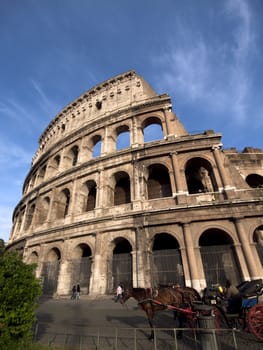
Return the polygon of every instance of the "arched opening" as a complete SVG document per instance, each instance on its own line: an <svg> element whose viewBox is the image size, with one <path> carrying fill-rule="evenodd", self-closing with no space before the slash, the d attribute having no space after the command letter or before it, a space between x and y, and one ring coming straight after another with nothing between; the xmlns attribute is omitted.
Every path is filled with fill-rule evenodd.
<svg viewBox="0 0 263 350"><path fill-rule="evenodd" d="M173 284L178 283L183 286L185 282L182 262L179 244L177 240L171 235L166 233L159 233L154 238L152 250L151 278L153 287L162 286L168 286Z"/></svg>
<svg viewBox="0 0 263 350"><path fill-rule="evenodd" d="M206 192L213 192L217 191L217 188L212 168L211 164L206 160L202 158L193 158L186 163L185 173L188 189L189 194L199 193Z"/></svg>
<svg viewBox="0 0 263 350"><path fill-rule="evenodd" d="M37 264L38 262L38 256L37 252L32 252L29 257L28 260L28 264Z"/></svg>
<svg viewBox="0 0 263 350"><path fill-rule="evenodd" d="M247 176L246 179L247 184L252 188L262 188L263 186L263 177L261 175L255 174L251 174Z"/></svg>
<svg viewBox="0 0 263 350"><path fill-rule="evenodd" d="M114 244L115 246L113 250L112 269L112 279L108 280L109 284L109 291L116 288L119 283L121 283L126 287L132 287L132 259L131 255L132 247L128 240L122 237L114 239Z"/></svg>
<svg viewBox="0 0 263 350"><path fill-rule="evenodd" d="M82 243L75 247L75 248L72 253L72 275L71 277L72 285L76 285L79 284L81 288L81 293L84 294L88 294L89 292L90 281L91 273L92 255L91 248L86 244Z"/></svg>
<svg viewBox="0 0 263 350"><path fill-rule="evenodd" d="M72 154L72 166L75 166L77 164L78 160L79 148L78 146L74 146L71 150Z"/></svg>
<svg viewBox="0 0 263 350"><path fill-rule="evenodd" d="M43 182L45 177L47 167L45 164L40 170L38 176L38 181L39 183Z"/></svg>
<svg viewBox="0 0 263 350"><path fill-rule="evenodd" d="M47 220L50 204L50 198L47 196L40 201L38 213L38 224L42 224Z"/></svg>
<svg viewBox="0 0 263 350"><path fill-rule="evenodd" d="M99 135L97 135L92 138L93 147L92 154L93 159L94 158L99 157L101 155L101 151L102 143L101 136Z"/></svg>
<svg viewBox="0 0 263 350"><path fill-rule="evenodd" d="M161 121L157 118L156 117L152 117L145 120L143 125L144 141L145 142L149 142L163 139L163 133Z"/></svg>
<svg viewBox="0 0 263 350"><path fill-rule="evenodd" d="M23 220L25 213L25 209L24 205L21 209L21 210L17 217L17 221L16 230L15 229L17 235L20 232Z"/></svg>
<svg viewBox="0 0 263 350"><path fill-rule="evenodd" d="M47 255L46 261L43 265L42 276L43 294L46 295L52 295L56 292L58 280L60 263L61 258L61 254L59 249L55 247L50 250Z"/></svg>
<svg viewBox="0 0 263 350"><path fill-rule="evenodd" d="M96 200L97 192L96 183L93 181L89 181L87 182L88 194L86 204L86 211L90 211L95 209L96 205Z"/></svg>
<svg viewBox="0 0 263 350"><path fill-rule="evenodd" d="M35 206L36 208L35 204L31 204L29 208L27 213L25 225L25 230L29 229L30 225L31 226L33 219L35 211Z"/></svg>
<svg viewBox="0 0 263 350"><path fill-rule="evenodd" d="M48 169L47 176L50 177L56 176L59 170L60 161L61 159L60 155L56 155L55 157L51 159L48 165Z"/></svg>
<svg viewBox="0 0 263 350"><path fill-rule="evenodd" d="M116 131L117 135L116 146L116 150L119 150L130 147L130 136L129 127L125 125L124 126L118 127Z"/></svg>
<svg viewBox="0 0 263 350"><path fill-rule="evenodd" d="M149 166L148 170L149 174L147 182L148 199L151 199L167 197L172 196L172 193L170 179L169 175L168 170L166 167L161 164L155 164L150 166Z"/></svg>
<svg viewBox="0 0 263 350"><path fill-rule="evenodd" d="M115 180L116 182L114 192L114 205L119 205L126 204L131 202L130 189L130 180L129 175L125 172L120 172L115 174Z"/></svg>
<svg viewBox="0 0 263 350"><path fill-rule="evenodd" d="M200 249L203 265L207 285L215 284L218 283L225 286L225 282L228 278L232 283L232 284L237 285L241 282L241 271L238 259L234 247L232 238L228 234L221 230L217 229L209 229L202 234L199 240Z"/></svg>
<svg viewBox="0 0 263 350"><path fill-rule="evenodd" d="M64 189L60 194L58 197L57 210L57 215L56 215L58 219L64 218L67 216L69 208L70 200L70 192L68 189Z"/></svg>
<svg viewBox="0 0 263 350"><path fill-rule="evenodd" d="M259 227L255 230L255 231L253 235L253 240L255 244L258 255L262 265L263 267L263 225Z"/></svg>

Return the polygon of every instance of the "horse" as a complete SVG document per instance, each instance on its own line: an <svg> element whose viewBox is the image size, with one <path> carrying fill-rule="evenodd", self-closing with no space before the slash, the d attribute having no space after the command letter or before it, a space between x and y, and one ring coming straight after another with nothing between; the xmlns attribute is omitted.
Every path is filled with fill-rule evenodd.
<svg viewBox="0 0 263 350"><path fill-rule="evenodd" d="M121 302L123 305L129 298L133 297L137 301L141 308L146 314L151 329L151 333L148 340L152 340L154 337L153 326L153 322L154 312L169 309L174 310L174 316L178 318L179 324L179 328L182 328L182 324L185 319L186 314L188 314L190 318L193 318L193 312L191 311L192 307L195 302L201 302L201 298L198 292L194 289L190 287L163 287L158 289L146 288L129 288L124 290ZM182 336L182 332L180 330L178 333L178 338Z"/></svg>

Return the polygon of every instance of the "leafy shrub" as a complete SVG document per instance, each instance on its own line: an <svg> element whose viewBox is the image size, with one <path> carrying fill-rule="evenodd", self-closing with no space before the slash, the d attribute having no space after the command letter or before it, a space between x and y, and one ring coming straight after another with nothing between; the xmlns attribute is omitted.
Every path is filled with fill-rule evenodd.
<svg viewBox="0 0 263 350"><path fill-rule="evenodd" d="M16 350L21 349L18 344L27 342L31 340L32 335L31 331L33 323L35 320L35 309L37 305L37 298L40 296L41 290L39 282L34 275L35 265L26 265L18 254L10 252L6 252L0 256L0 349L12 349L12 343L16 344Z"/></svg>

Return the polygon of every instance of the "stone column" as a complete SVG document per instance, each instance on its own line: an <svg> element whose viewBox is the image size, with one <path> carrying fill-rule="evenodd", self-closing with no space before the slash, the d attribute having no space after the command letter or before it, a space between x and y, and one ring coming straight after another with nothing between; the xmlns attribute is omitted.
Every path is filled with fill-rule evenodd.
<svg viewBox="0 0 263 350"><path fill-rule="evenodd" d="M215 160L219 173L222 183L224 189L231 188L231 187L228 183L227 177L224 166L222 156L220 151L221 145L220 143L220 145L216 145L212 147L213 152Z"/></svg>
<svg viewBox="0 0 263 350"><path fill-rule="evenodd" d="M140 180L140 176L141 176L140 172L143 171L140 169L140 165L135 159L133 162L132 160L133 172L133 179L131 182L132 187L131 188L132 193L131 194L132 204L133 210L141 210L142 206L142 195L141 197L142 187L141 189L142 184Z"/></svg>
<svg viewBox="0 0 263 350"><path fill-rule="evenodd" d="M61 249L63 249L63 251L61 251L61 257L58 277L57 290L56 294L59 295L68 295L71 291L72 286L71 285L71 260L69 247L69 243L68 241L64 241L62 247L61 245Z"/></svg>
<svg viewBox="0 0 263 350"><path fill-rule="evenodd" d="M136 117L133 117L132 120L132 129L130 135L130 139L131 147L138 147L138 134L137 125L137 121Z"/></svg>
<svg viewBox="0 0 263 350"><path fill-rule="evenodd" d="M41 278L43 266L45 256L44 258L44 256L45 248L44 250L44 245L42 244L39 249L38 255L38 259L37 266L35 274L36 274L36 278Z"/></svg>
<svg viewBox="0 0 263 350"><path fill-rule="evenodd" d="M133 287L145 287L145 270L144 247L142 237L144 237L144 232L143 227L136 227L134 231L135 241L135 247L136 249L132 252L133 282Z"/></svg>
<svg viewBox="0 0 263 350"><path fill-rule="evenodd" d="M191 283L192 287L198 290L200 290L200 286L199 275L197 267L197 263L195 253L195 249L193 245L192 233L190 228L190 224L188 223L184 223L182 224L183 228L183 231L187 256L188 260L189 268L191 279Z"/></svg>
<svg viewBox="0 0 263 350"><path fill-rule="evenodd" d="M72 286L70 285L71 281L71 275L69 272L69 262L68 260L64 258L64 259L60 261L59 273L58 278L57 291L57 295L67 295L70 293L71 289Z"/></svg>
<svg viewBox="0 0 263 350"><path fill-rule="evenodd" d="M106 126L104 129L104 136L102 140L100 141L102 142L101 147L101 155L105 155L107 154L108 146L108 129Z"/></svg>
<svg viewBox="0 0 263 350"><path fill-rule="evenodd" d="M89 294L92 295L105 294L107 290L107 249L105 248L105 244L103 241L103 237L101 237L101 233L96 233L96 238L95 249L93 258L91 275L90 284L90 290Z"/></svg>
<svg viewBox="0 0 263 350"><path fill-rule="evenodd" d="M250 275L248 279L255 279L263 277L258 275L258 269L256 265L252 250L251 249L250 244L241 219L237 219L237 217L234 221L236 229L239 239L241 243L242 250L244 255L247 267L248 270Z"/></svg>
<svg viewBox="0 0 263 350"><path fill-rule="evenodd" d="M104 207L105 202L103 196L104 194L105 196L104 189L104 170L103 168L99 168L98 171L99 175L99 179L97 185L97 193L96 204L96 208L99 208L97 209Z"/></svg>
<svg viewBox="0 0 263 350"><path fill-rule="evenodd" d="M177 194L185 194L186 192L184 188L185 187L183 181L183 176L185 176L186 175L182 174L179 168L179 166L177 156L178 153L176 152L169 153L172 160L173 169L174 171L175 183Z"/></svg>
<svg viewBox="0 0 263 350"><path fill-rule="evenodd" d="M172 116L174 120L174 116L172 112L171 111L171 107L164 109L165 120L166 126L166 135L164 135L168 138L170 136L174 136L174 129L172 121Z"/></svg>

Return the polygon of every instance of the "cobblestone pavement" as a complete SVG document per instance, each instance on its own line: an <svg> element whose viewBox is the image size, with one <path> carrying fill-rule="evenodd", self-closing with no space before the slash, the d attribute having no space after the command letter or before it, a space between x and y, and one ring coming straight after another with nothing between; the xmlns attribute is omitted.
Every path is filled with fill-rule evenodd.
<svg viewBox="0 0 263 350"><path fill-rule="evenodd" d="M37 317L38 321L35 330L35 339L41 343L59 345L64 349L93 350L108 350L112 349L119 350L142 350L146 349L163 350L169 349L188 350L193 349L200 350L205 348L201 343L200 334L192 329L184 330L182 339L177 339L174 329L176 327L172 311L167 311L157 312L154 319L156 328L155 341L151 342L147 339L150 333L148 322L144 313L133 299L127 300L127 306L123 306L119 303L115 303L112 297L108 296L93 298L84 295L80 300L60 299L42 299L37 310ZM205 341L210 344L210 349L221 350L230 350L234 349L245 350L256 350L263 349L263 343L256 340L254 336L246 332L220 331L211 336L207 335ZM213 343L216 338L216 344Z"/></svg>

